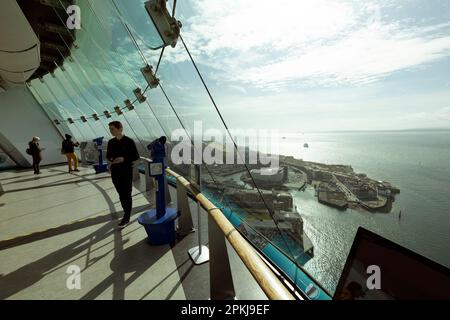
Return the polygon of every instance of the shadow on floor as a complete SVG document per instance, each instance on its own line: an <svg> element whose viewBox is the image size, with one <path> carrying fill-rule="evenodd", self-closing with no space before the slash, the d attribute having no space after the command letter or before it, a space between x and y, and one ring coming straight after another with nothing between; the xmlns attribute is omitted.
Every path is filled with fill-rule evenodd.
<svg viewBox="0 0 450 320"><path fill-rule="evenodd" d="M20 180L16 180L11 182L5 183L3 184L4 186L13 184L22 183L33 181L37 180L35 179L37 178L41 179L54 177L57 176L65 174L69 174L67 173L59 173L55 174L42 176L35 176L31 178L28 178Z"/></svg>
<svg viewBox="0 0 450 320"><path fill-rule="evenodd" d="M0 181L4 181L9 180L16 179L19 177L11 177L7 178L4 178L0 179ZM26 177L30 177L35 175L33 174L30 174L26 175L20 176L20 178ZM15 172L18 173L20 172Z"/></svg>
<svg viewBox="0 0 450 320"><path fill-rule="evenodd" d="M90 180L86 179L72 180L68 179L62 180L61 181L71 180L66 182L62 182L50 183L32 187L14 189L10 190L5 190L5 194L7 193L11 193L25 191L40 189L51 187L61 186L70 184L74 184L87 181L91 182L93 180L110 179L110 177L109 176L105 176L101 177L98 177L94 179ZM80 178L82 177L81 175Z"/></svg>
<svg viewBox="0 0 450 320"><path fill-rule="evenodd" d="M55 251L8 274L0 276L0 286L2 289L0 292L0 300L6 299L38 282L51 270L70 259L75 257L94 244L114 234L115 233L113 221L100 228L95 232L65 247Z"/></svg>
<svg viewBox="0 0 450 320"><path fill-rule="evenodd" d="M145 239L134 245L123 250L120 255L116 255L110 263L110 269L114 272L107 277L82 297L81 300L92 300L100 296L105 290L114 285L113 299L125 299L125 289L142 275L147 270L157 262L163 256L171 249L167 246L150 246ZM126 273L131 273L133 274L124 281L120 281ZM163 279L163 281L167 279L167 277Z"/></svg>
<svg viewBox="0 0 450 320"><path fill-rule="evenodd" d="M6 275L0 275L0 299L7 299L41 281L44 277L76 260L80 259L80 255L88 258L84 271L114 251L114 257L110 264L110 268L113 273L105 278L97 285L84 295L81 299L93 299L99 297L106 289L113 287L113 299L125 299L125 289L137 279L171 249L169 246L154 247L147 244L147 240L143 240L128 248L124 249L124 244L129 240L125 236L139 229L137 228L133 230L125 229L121 232L116 230L118 219L124 212L116 212L114 204L104 189L92 180L79 175L80 181L90 182L104 197L109 207L110 214L91 218L33 234L0 242L0 251L36 241L41 240L95 225L105 223L100 228L76 241L14 271ZM145 294L141 299L145 299L171 276L178 271L180 275L180 279L171 290L166 299L170 299L194 267L185 253L178 252L177 257L185 256L183 260L178 259L176 269L172 271ZM111 244L113 243L111 250L101 256L89 259L90 253ZM132 209L134 215L153 206L152 203ZM92 246L111 237L111 240L101 246L91 250ZM133 273L130 277L126 278L127 273ZM183 272L179 272L182 267Z"/></svg>
<svg viewBox="0 0 450 320"><path fill-rule="evenodd" d="M86 220L79 221L60 226L43 231L30 234L29 235L21 236L8 240L0 241L0 251L26 244L56 236L66 233L78 230L84 228L103 223L111 221L111 213L100 216L86 219ZM150 208L153 207L149 204L134 208L131 215L134 215ZM120 214L124 214L121 211Z"/></svg>

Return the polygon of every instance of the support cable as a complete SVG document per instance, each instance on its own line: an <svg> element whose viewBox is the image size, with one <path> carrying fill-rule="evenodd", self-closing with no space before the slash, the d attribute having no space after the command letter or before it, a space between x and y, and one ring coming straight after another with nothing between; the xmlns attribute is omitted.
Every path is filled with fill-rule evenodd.
<svg viewBox="0 0 450 320"><path fill-rule="evenodd" d="M244 166L260 196L263 203L275 224L282 238L286 245L286 247L290 252L292 256L292 252L285 238L282 233L277 221L274 216L274 212L270 209L265 199L264 198L262 193L255 181L247 165L243 159L238 147L224 119L214 99L211 94L209 89L203 78L203 77L198 68L182 36L180 34L180 38L186 51L187 52L192 63L212 103L231 140L233 143L236 151L244 165Z"/></svg>

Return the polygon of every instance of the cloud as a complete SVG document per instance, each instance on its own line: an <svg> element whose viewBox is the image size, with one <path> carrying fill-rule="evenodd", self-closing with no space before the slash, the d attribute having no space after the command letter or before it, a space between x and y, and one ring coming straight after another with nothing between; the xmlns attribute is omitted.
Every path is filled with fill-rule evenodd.
<svg viewBox="0 0 450 320"><path fill-rule="evenodd" d="M283 85L291 81L314 81L316 85L351 84L365 84L377 81L394 72L422 65L446 56L450 54L450 36L433 38L423 37L420 31L415 33L402 31L392 26L373 26L351 33L348 37L331 44L320 46L311 46L303 53L290 55L281 61L247 69L240 73L239 78L242 82L251 83L263 87L276 84Z"/></svg>
<svg viewBox="0 0 450 320"><path fill-rule="evenodd" d="M403 113L399 113L390 120L394 123L403 123L404 128L449 128L450 118L450 107L444 107L436 110L420 111L414 112L407 114Z"/></svg>
<svg viewBox="0 0 450 320"><path fill-rule="evenodd" d="M389 10L399 7L398 1L388 1L381 4L377 1L366 1L362 4L355 1L317 0L316 1L282 0L275 2L267 0L253 1L232 0L228 1L211 1L199 0L191 3L193 7L192 14L184 22L183 33L190 48L199 62L214 69L216 73L214 78L219 81L278 91L290 86L307 85L319 86L362 85L378 81L396 72L418 67L450 55L450 42L449 23L419 24L414 25L412 20L398 20L387 18ZM183 61L182 56L178 55L178 62Z"/></svg>

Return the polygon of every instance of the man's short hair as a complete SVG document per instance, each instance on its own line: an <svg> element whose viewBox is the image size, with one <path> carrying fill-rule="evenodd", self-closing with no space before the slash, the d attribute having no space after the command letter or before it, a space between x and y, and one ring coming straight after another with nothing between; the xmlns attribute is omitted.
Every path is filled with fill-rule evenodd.
<svg viewBox="0 0 450 320"><path fill-rule="evenodd" d="M122 123L119 121L113 121L109 123L109 126L112 126L116 128L117 129L122 129L123 127Z"/></svg>

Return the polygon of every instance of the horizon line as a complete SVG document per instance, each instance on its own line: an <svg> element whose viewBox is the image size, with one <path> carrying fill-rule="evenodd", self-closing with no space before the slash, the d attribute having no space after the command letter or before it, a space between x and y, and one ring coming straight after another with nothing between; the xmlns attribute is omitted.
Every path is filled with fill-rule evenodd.
<svg viewBox="0 0 450 320"><path fill-rule="evenodd" d="M333 130L314 131L296 132L299 133L339 133L360 132L398 132L419 131L450 131L450 127L437 127L435 128L419 128L397 129L365 129L367 130L362 129L358 129L352 130L353 129Z"/></svg>

